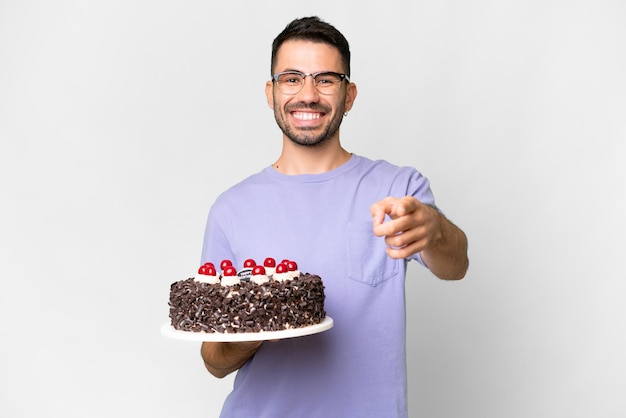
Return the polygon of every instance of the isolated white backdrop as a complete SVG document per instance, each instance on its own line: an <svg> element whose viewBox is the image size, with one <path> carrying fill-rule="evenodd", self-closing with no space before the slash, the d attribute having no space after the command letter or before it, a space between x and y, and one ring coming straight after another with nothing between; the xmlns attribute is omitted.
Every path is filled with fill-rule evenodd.
<svg viewBox="0 0 626 418"><path fill-rule="evenodd" d="M626 298L624 201L626 118L626 3L618 0L401 1L229 2L121 0L109 1L1 1L0 6L0 381L0 414L4 417L217 416L233 379L216 380L203 370L197 344L161 338L158 327L166 321L169 284L193 273L197 264L208 206L223 189L271 163L279 153L280 135L264 97L272 38L293 18L316 14L337 26L350 39L353 55L353 77L360 94L342 129L343 142L351 152L418 168L430 178L440 207L469 234L471 267L464 282L443 283L415 264L407 278L410 416L415 417L620 417L626 416Z"/></svg>

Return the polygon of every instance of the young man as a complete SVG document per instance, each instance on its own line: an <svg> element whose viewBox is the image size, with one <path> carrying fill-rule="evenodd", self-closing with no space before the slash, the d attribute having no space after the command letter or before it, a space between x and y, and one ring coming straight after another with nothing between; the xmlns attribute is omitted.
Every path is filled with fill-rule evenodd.
<svg viewBox="0 0 626 418"><path fill-rule="evenodd" d="M334 320L334 328L316 335L269 342L231 343L203 343L201 353L207 369L215 376L222 377L238 369L233 390L223 406L222 417L405 417L407 412L404 284L407 260L416 260L442 279L463 279L468 265L466 236L436 209L428 180L413 168L397 167L384 161L374 161L349 153L340 144L339 129L342 119L352 107L357 95L356 85L350 81L350 53L347 41L334 27L316 18L293 20L273 42L271 76L266 86L267 101L283 134L282 152L274 164L224 192L216 201L209 214L202 255L203 261L229 259L241 265L246 257L261 260L268 256L297 260L301 270L317 273L323 278L326 289L326 311Z"/></svg>

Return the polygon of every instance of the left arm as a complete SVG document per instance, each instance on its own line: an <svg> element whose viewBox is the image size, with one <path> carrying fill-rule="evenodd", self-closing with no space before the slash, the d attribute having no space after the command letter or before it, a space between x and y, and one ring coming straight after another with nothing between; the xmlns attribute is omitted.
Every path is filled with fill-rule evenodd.
<svg viewBox="0 0 626 418"><path fill-rule="evenodd" d="M376 236L385 237L388 255L393 258L406 258L419 252L423 261L434 274L441 279L450 280L458 280L463 278L468 268L469 262L467 254L468 245L466 236L462 230L457 227L444 216L432 207L423 203L411 196L400 198L388 197L371 205L371 212L373 219L373 231ZM384 223L385 215L389 215L390 220Z"/></svg>

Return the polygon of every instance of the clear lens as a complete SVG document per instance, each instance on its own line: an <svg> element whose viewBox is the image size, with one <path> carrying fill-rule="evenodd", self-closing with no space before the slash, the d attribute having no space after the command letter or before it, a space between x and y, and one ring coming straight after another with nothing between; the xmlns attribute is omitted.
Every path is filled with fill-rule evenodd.
<svg viewBox="0 0 626 418"><path fill-rule="evenodd" d="M342 79L340 75L335 73L320 73L315 78L315 84L319 92L325 94L332 94L338 91L340 84L341 86Z"/></svg>
<svg viewBox="0 0 626 418"><path fill-rule="evenodd" d="M284 94L292 95L299 92L303 86L304 82L304 78L301 74L295 73L284 73L279 75L276 81L278 85L280 91Z"/></svg>

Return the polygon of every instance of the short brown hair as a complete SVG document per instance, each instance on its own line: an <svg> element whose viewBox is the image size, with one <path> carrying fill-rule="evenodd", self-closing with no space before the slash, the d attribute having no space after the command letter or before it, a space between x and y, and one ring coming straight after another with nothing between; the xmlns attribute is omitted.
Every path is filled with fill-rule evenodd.
<svg viewBox="0 0 626 418"><path fill-rule="evenodd" d="M340 32L333 26L321 20L319 17L313 16L294 20L286 26L284 30L275 38L272 44L271 67L271 73L273 73L279 48L285 42L289 40L301 40L310 41L328 44L337 48L341 55L346 75L350 76L350 51L348 42L341 32Z"/></svg>

